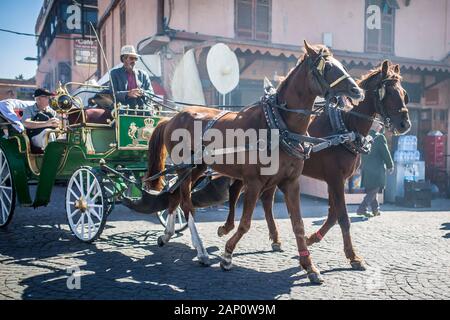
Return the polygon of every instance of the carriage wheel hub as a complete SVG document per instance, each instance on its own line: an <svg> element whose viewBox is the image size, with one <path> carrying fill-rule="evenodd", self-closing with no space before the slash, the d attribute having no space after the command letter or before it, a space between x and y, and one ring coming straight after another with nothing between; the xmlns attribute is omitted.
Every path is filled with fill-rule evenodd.
<svg viewBox="0 0 450 320"><path fill-rule="evenodd" d="M80 211L84 212L88 210L88 204L86 200L83 197L76 201L75 202L75 208L79 209Z"/></svg>

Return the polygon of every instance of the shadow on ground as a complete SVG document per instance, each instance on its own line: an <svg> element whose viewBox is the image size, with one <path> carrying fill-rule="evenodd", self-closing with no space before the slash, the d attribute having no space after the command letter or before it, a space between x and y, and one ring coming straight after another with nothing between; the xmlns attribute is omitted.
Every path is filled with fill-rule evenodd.
<svg viewBox="0 0 450 320"><path fill-rule="evenodd" d="M29 230L27 237L32 238L46 234L45 241L46 250L40 250L41 254L37 256L25 240L21 241L3 252L8 258L2 261L3 266L10 264L41 269L36 273L20 281L20 285L26 288L22 296L23 299L136 299L220 299L240 300L245 299L264 299L271 300L290 293L293 287L311 286L309 281L299 267L293 267L277 272L267 272L236 266L229 272L223 272L219 266L219 247L207 247L212 259L212 267L202 267L196 260L196 251L184 244L173 242L162 248L157 246L157 237L162 234L161 230L156 230L125 232L103 237L94 244L83 244L72 238L68 232L55 227L49 228L36 227ZM67 269L73 266L74 260L82 273L80 280L81 289L69 290L67 286L69 274ZM271 251L237 253L235 257L251 255L260 260L275 253ZM351 269L337 269L323 270L323 274L350 270ZM64 254L66 258L56 258ZM72 279L71 284L77 284Z"/></svg>

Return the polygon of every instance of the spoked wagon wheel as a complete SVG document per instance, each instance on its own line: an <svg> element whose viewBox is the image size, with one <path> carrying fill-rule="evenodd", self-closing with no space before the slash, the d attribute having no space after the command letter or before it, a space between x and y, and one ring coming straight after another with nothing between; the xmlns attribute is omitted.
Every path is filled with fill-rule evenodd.
<svg viewBox="0 0 450 320"><path fill-rule="evenodd" d="M13 179L9 165L8 161L5 154L0 147L0 204L1 208L0 217L0 228L6 227L10 222L14 213L16 197L13 183Z"/></svg>
<svg viewBox="0 0 450 320"><path fill-rule="evenodd" d="M175 233L179 233L187 229L188 225L183 212L179 206L174 212L175 216ZM168 214L168 209L167 209L157 213L160 223L165 227L167 226Z"/></svg>
<svg viewBox="0 0 450 320"><path fill-rule="evenodd" d="M74 235L80 240L84 242L93 242L100 236L104 228L106 222L108 207L107 194L101 182L101 178L90 168L81 168L74 173L68 183L66 194L66 213L69 226Z"/></svg>

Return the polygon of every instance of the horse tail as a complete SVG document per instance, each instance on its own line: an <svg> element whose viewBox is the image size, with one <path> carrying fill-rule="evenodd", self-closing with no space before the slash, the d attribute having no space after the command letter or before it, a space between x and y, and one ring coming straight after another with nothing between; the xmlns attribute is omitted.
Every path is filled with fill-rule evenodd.
<svg viewBox="0 0 450 320"><path fill-rule="evenodd" d="M162 176L154 180L150 181L147 179L165 170L165 161L167 156L167 152L166 148L164 144L164 134L166 126L170 119L164 119L159 122L152 135L149 143L148 156L148 170L145 183L148 189L160 191L163 189L163 178Z"/></svg>

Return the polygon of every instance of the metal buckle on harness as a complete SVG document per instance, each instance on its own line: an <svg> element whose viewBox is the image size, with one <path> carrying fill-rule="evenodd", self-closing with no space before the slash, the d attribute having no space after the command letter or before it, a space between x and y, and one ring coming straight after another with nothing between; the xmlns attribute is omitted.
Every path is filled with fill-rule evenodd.
<svg viewBox="0 0 450 320"><path fill-rule="evenodd" d="M303 146L304 152L304 159L306 160L310 158L310 155L313 149L313 147L309 145L305 146Z"/></svg>

